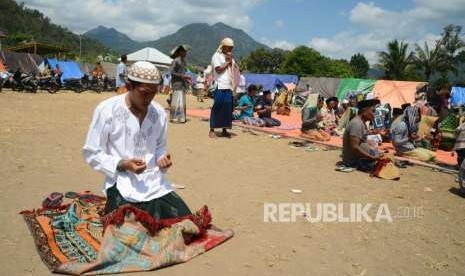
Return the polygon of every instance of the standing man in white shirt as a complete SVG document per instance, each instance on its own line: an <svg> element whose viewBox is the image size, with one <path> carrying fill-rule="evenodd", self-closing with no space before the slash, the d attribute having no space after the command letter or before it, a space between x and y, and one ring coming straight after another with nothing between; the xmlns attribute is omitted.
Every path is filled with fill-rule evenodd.
<svg viewBox="0 0 465 276"><path fill-rule="evenodd" d="M214 73L214 77L217 87L214 93L214 103L211 110L210 121L210 128L209 137L213 138L217 137L214 131L215 128L222 128L222 136L229 138L232 136L227 131L227 129L231 129L232 125L233 101L234 79L234 69L235 63L232 54L234 43L231 38L224 38L213 56L211 61Z"/></svg>
<svg viewBox="0 0 465 276"><path fill-rule="evenodd" d="M127 61L127 57L126 55L122 55L120 59L120 62L117 67L116 72L116 82L117 94L122 94L127 92L126 84L127 74L127 67L126 65Z"/></svg>
<svg viewBox="0 0 465 276"><path fill-rule="evenodd" d="M110 213L122 206L129 204L146 212L157 219L162 219L190 215L190 210L181 198L173 191L170 183L165 178L166 171L172 164L171 158L166 148L167 132L167 116L162 106L152 101L160 86L161 77L155 66L151 63L139 60L128 69L128 92L108 99L100 103L95 110L85 144L83 148L83 154L86 161L92 168L103 173L105 177L105 183L104 190L107 196L106 214Z"/></svg>

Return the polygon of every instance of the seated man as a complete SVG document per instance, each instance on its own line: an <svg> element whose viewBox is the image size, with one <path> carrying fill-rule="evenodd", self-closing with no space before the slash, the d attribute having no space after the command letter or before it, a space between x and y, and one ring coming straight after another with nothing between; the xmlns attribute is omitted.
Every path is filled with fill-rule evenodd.
<svg viewBox="0 0 465 276"><path fill-rule="evenodd" d="M83 155L87 163L94 169L101 172L105 175L105 191L107 198L105 210L107 214L114 211L123 205L128 204L147 212L156 219L172 218L192 214L184 202L173 190L170 183L165 178L166 171L173 164L166 148L167 132L167 116L162 106L152 101L159 88L161 78L156 67L151 62L139 61L132 65L128 72L128 93L112 97L100 103L95 110L85 144L83 148Z"/></svg>
<svg viewBox="0 0 465 276"><path fill-rule="evenodd" d="M239 119L245 124L250 125L262 127L265 126L265 122L262 119L254 117L254 113L256 104L255 98L258 88L254 85L250 85L248 88L248 93L240 98L238 105L236 108L236 110L240 111Z"/></svg>
<svg viewBox="0 0 465 276"><path fill-rule="evenodd" d="M371 155L369 151L369 147L367 143L367 137L368 131L365 122L373 120L374 116L374 107L380 102L377 100L364 100L357 103L358 112L356 116L348 123L343 135L343 164L345 167L356 168L362 171L368 172L372 172L374 169L376 161L382 158L382 154L375 155Z"/></svg>
<svg viewBox="0 0 465 276"><path fill-rule="evenodd" d="M265 122L265 126L267 127L271 127L280 126L281 122L280 121L276 119L271 117L272 112L273 110L272 105L273 107L273 103L270 91L264 91L262 96L256 108L257 113L260 119L261 119Z"/></svg>
<svg viewBox="0 0 465 276"><path fill-rule="evenodd" d="M321 114L323 118L322 119L321 125L324 126L325 131L330 134L335 134L335 130L337 126L336 108L338 99L335 97L331 97L326 100L326 107L323 107L322 112Z"/></svg>
<svg viewBox="0 0 465 276"><path fill-rule="evenodd" d="M324 129L320 127L320 123L322 119L321 112L322 108L324 108L324 101L322 97L318 93L314 93L309 95L302 109L302 125L301 129L302 133L302 137L318 141L329 141L331 138L329 134L324 131Z"/></svg>
<svg viewBox="0 0 465 276"><path fill-rule="evenodd" d="M394 147L398 155L411 157L417 159L421 161L433 161L435 158L435 153L429 150L423 148L419 148L415 145L419 142L425 137L420 137L418 134L418 125L421 119L421 115L420 110L417 106L408 106L404 111L404 115L397 118L392 124L390 130L391 139Z"/></svg>

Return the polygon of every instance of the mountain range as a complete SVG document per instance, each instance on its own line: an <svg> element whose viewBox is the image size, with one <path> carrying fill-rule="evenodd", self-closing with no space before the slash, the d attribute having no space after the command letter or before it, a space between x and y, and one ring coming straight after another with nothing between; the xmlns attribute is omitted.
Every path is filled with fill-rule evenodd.
<svg viewBox="0 0 465 276"><path fill-rule="evenodd" d="M85 33L84 36L98 41L104 45L122 54L126 54L140 49L146 47L153 47L168 55L171 49L180 44L189 44L192 48L188 56L188 62L193 64L202 65L206 65L210 63L210 59L222 39L226 37L232 38L235 41L234 54L237 59L247 56L250 52L258 48L268 48L267 46L256 41L242 30L231 27L220 22L212 25L204 23L195 23L187 25L181 28L176 32L172 34L153 41L139 42L132 39L127 35L116 30L117 29L100 26Z"/></svg>

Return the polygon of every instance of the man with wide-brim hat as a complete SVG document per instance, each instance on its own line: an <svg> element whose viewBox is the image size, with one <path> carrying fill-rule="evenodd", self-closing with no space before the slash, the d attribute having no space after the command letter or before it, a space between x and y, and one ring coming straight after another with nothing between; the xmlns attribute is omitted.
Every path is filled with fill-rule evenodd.
<svg viewBox="0 0 465 276"><path fill-rule="evenodd" d="M112 97L100 103L95 110L83 150L85 161L94 169L101 172L105 175L104 190L107 196L106 214L113 212L121 206L128 204L147 212L156 219L171 218L191 214L190 210L181 198L173 191L170 183L165 177L165 173L172 164L170 155L167 151L167 121L166 114L162 106L152 101L160 86L161 77L157 69L152 63L144 61L137 61L128 70L128 93Z"/></svg>
<svg viewBox="0 0 465 276"><path fill-rule="evenodd" d="M381 102L378 100L364 100L357 103L358 113L348 124L343 135L343 165L348 168L355 168L361 170L361 171L372 172L374 169L376 161L382 158L382 154L378 154L374 155L370 154L369 148L367 142L368 129L367 128L366 122L371 122L374 118L375 107Z"/></svg>
<svg viewBox="0 0 465 276"><path fill-rule="evenodd" d="M180 54L182 51L186 52L190 51L191 47L190 45L184 44L179 44L170 51L170 57L173 59L177 58Z"/></svg>
<svg viewBox="0 0 465 276"><path fill-rule="evenodd" d="M172 49L170 53L173 60L170 67L171 81L171 86L172 92L170 96L170 122L186 123L186 91L188 90L189 86L192 81L191 76L187 74L187 64L186 57L189 50L191 47L185 44L182 44Z"/></svg>

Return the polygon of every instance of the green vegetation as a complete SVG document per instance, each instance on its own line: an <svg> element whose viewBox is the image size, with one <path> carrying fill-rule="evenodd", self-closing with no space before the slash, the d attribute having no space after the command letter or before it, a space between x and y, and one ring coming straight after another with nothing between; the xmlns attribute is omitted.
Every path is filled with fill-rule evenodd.
<svg viewBox="0 0 465 276"><path fill-rule="evenodd" d="M351 65L345 60L337 60L331 59L322 55L317 51L311 48L304 46L300 46L290 51L285 51L278 49L274 49L270 50L262 48L255 50L247 57L241 61L241 68L245 71L257 73L270 73L293 74L301 76L330 77L352 77L354 74Z"/></svg>
<svg viewBox="0 0 465 276"><path fill-rule="evenodd" d="M440 39L435 42L433 47L430 47L426 41L423 46L415 44L415 51L409 51L409 45L402 41L394 40L388 43L387 47L387 51L379 53L380 58L379 60L381 68L385 70L385 78L396 80L411 80L428 81L438 88L446 86L457 85L465 83L465 71L464 67L465 61L465 50L464 52L465 42L460 38L462 27L455 25L448 25L444 28Z"/></svg>
<svg viewBox="0 0 465 276"><path fill-rule="evenodd" d="M64 28L52 23L50 19L38 11L26 8L22 4L18 4L12 0L0 0L0 28L8 32L8 38L2 40L2 46L5 48L11 46L15 46L25 42L32 42L32 41L65 47L71 49L71 52L67 54L66 58L79 59L80 47L80 40L79 36ZM93 63L98 55L113 54L113 51L93 39L82 37L81 43L82 55L82 60Z"/></svg>

